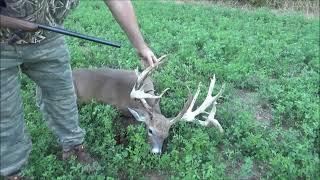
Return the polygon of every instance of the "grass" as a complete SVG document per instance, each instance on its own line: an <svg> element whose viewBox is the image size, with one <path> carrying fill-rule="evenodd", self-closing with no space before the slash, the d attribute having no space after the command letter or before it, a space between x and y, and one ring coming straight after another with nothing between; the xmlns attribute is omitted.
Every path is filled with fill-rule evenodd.
<svg viewBox="0 0 320 180"><path fill-rule="evenodd" d="M147 179L151 178L190 179L248 179L252 178L273 179L319 179L319 154L320 150L319 127L319 20L306 19L300 14L288 14L280 16L271 13L268 9L252 11L245 11L211 5L207 6L145 1L134 1L140 25L146 40L157 55L169 54L169 62L152 76L158 92L169 86L171 91L161 100L161 108L166 117L175 116L182 107L187 95L186 84L193 90L201 80L204 85L200 99L204 100L205 92L210 77L215 74L217 78L215 93L224 82L228 85L217 107L217 116L226 133L221 134L215 129L181 122L172 127L166 146L166 152L161 156L150 155L143 124L122 128L119 124L120 115L113 107L95 103L80 108L80 126L87 130L86 141L91 153L97 157L101 166L94 174L86 174L84 167L71 160L67 164L58 159L60 149L56 139L47 127L35 105L34 93L34 84L24 76L22 80L22 92L25 103L25 116L29 132L33 142L33 148L27 165L23 173L36 179L97 179L114 178ZM139 60L134 50L102 1L82 1L77 9L72 12L65 23L66 28L111 40L120 41L123 46L121 50L73 38L67 38L71 53L73 68L85 67L89 68L106 67L133 69L139 65ZM126 136L126 143L117 142L118 136Z"/></svg>

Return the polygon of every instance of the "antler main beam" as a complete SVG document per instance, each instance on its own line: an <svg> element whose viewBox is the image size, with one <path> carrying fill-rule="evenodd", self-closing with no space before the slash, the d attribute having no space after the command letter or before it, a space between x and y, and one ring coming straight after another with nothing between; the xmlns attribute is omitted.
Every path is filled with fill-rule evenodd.
<svg viewBox="0 0 320 180"><path fill-rule="evenodd" d="M147 94L144 90L144 85L145 87L144 81L159 65L163 63L166 56L166 55L162 56L161 56L156 63L152 66L147 67L144 71L139 74L138 69L135 70L137 77L136 83L135 84L130 94L130 98L133 99L139 99L145 108L149 111L150 111L152 107L149 105L145 99L149 98L150 99L160 99L169 88L167 88L159 95L155 95L148 93Z"/></svg>
<svg viewBox="0 0 320 180"><path fill-rule="evenodd" d="M137 77L138 77L136 83L139 89L141 85L142 86L143 83L145 79L149 76L151 72L161 64L164 62L166 55L164 55L160 57L157 62L154 63L154 66L150 66L145 69L144 71L139 74L138 69L135 70Z"/></svg>

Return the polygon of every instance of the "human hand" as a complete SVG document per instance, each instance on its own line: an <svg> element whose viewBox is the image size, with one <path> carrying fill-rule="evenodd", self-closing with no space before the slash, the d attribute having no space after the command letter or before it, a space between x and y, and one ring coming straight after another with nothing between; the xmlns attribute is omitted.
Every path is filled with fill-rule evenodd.
<svg viewBox="0 0 320 180"><path fill-rule="evenodd" d="M152 68L157 61L157 58L156 57L152 51L149 47L145 46L145 47L139 50L138 51L138 55L140 56L141 60L141 62L144 67L145 68L149 66L152 66Z"/></svg>

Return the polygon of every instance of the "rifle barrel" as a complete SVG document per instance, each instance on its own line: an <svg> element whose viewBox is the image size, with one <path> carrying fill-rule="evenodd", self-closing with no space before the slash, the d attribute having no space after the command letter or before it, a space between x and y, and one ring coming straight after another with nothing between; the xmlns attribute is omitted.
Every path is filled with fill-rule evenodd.
<svg viewBox="0 0 320 180"><path fill-rule="evenodd" d="M62 34L71 36L76 37L87 40L99 43L106 45L107 45L118 48L122 47L120 45L113 42L108 41L91 36L85 35L75 32L71 31L56 27L49 26L38 24L38 28L39 28L50 31Z"/></svg>

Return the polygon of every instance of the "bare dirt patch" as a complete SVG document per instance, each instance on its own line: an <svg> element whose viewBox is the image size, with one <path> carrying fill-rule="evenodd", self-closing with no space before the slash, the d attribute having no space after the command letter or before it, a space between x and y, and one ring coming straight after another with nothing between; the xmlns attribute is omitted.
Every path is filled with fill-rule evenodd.
<svg viewBox="0 0 320 180"><path fill-rule="evenodd" d="M146 172L145 177L146 179L153 180L164 180L169 179L170 175L169 173L161 171L148 171L150 172Z"/></svg>
<svg viewBox="0 0 320 180"><path fill-rule="evenodd" d="M271 123L273 116L272 118L272 114L271 105L268 104L264 102L259 101L259 94L255 92L245 90L239 89L241 90L236 90L236 97L244 104L250 107L252 110L255 116L255 119L260 123L264 125L269 126Z"/></svg>
<svg viewBox="0 0 320 180"><path fill-rule="evenodd" d="M132 177L130 178L136 179L140 179L157 180L165 180L170 179L171 174L169 172L153 170L149 170L151 171L146 171L141 174L144 174L139 177L140 178L136 177ZM130 179L128 174L125 169L123 169L118 172L118 176L117 179L124 180Z"/></svg>

